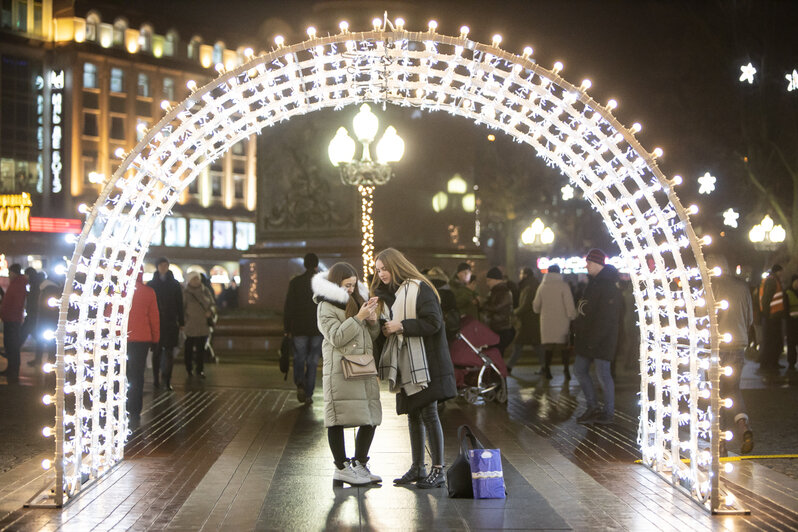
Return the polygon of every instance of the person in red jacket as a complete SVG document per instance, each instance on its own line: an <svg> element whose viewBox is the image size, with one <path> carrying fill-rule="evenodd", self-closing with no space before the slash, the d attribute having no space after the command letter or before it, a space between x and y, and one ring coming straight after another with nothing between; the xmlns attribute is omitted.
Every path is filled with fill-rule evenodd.
<svg viewBox="0 0 798 532"><path fill-rule="evenodd" d="M23 322L25 305L27 294L27 279L21 272L21 265L14 263L9 268L10 284L0 304L0 319L3 323L5 357L9 360L7 369L0 374L11 380L17 379L19 375L20 363L20 352L22 340L21 335L21 326Z"/></svg>
<svg viewBox="0 0 798 532"><path fill-rule="evenodd" d="M144 377L147 355L150 348L154 349L160 339L160 319L155 291L143 282L143 273L139 272L128 318L127 355L126 375L129 385L127 399L127 409L129 416L129 425L134 431L139 425L143 402L143 393Z"/></svg>

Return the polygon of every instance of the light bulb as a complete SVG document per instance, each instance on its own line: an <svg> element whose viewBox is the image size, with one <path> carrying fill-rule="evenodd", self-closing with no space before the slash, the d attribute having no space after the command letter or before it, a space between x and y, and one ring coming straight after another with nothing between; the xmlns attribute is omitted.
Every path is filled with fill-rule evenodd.
<svg viewBox="0 0 798 532"><path fill-rule="evenodd" d="M492 42L493 46L499 46L499 45L502 41L502 36L499 34L495 34L492 38Z"/></svg>
<svg viewBox="0 0 798 532"><path fill-rule="evenodd" d="M725 431L723 434L723 436L726 441L730 441L733 439L734 435L732 431Z"/></svg>
<svg viewBox="0 0 798 532"><path fill-rule="evenodd" d="M723 406L726 408L732 408L733 404L733 399L731 398L725 398L723 401Z"/></svg>
<svg viewBox="0 0 798 532"><path fill-rule="evenodd" d="M704 236L701 241L703 245L707 246L711 244L712 242L712 237L709 235L704 235Z"/></svg>
<svg viewBox="0 0 798 532"><path fill-rule="evenodd" d="M592 81L589 79L584 79L581 84L581 88L584 90L587 90L591 88L592 86Z"/></svg>
<svg viewBox="0 0 798 532"><path fill-rule="evenodd" d="M631 130L635 133L639 133L642 129L642 127L640 123L636 122L631 126Z"/></svg>
<svg viewBox="0 0 798 532"><path fill-rule="evenodd" d="M48 363L43 364L42 369L43 373L52 373L55 369L55 368L54 364L48 362Z"/></svg>
<svg viewBox="0 0 798 532"><path fill-rule="evenodd" d="M215 64L214 68L217 72L221 74L224 70L224 64L220 62Z"/></svg>
<svg viewBox="0 0 798 532"><path fill-rule="evenodd" d="M608 109L613 110L617 108L618 104L616 100L614 99L610 99L607 103L607 108L610 108Z"/></svg>
<svg viewBox="0 0 798 532"><path fill-rule="evenodd" d="M43 459L45 460L42 460L41 465L44 470L48 470L52 467L52 463L51 460L47 459Z"/></svg>
<svg viewBox="0 0 798 532"><path fill-rule="evenodd" d="M49 405L53 403L53 399L52 395L48 394L47 394L42 397L42 403L46 405Z"/></svg>
<svg viewBox="0 0 798 532"><path fill-rule="evenodd" d="M709 399L711 396L711 392L709 388L704 388L699 392L699 396L704 399Z"/></svg>
<svg viewBox="0 0 798 532"><path fill-rule="evenodd" d="M722 334L722 341L725 343L731 343L733 339L731 333L727 333L729 332Z"/></svg>
<svg viewBox="0 0 798 532"><path fill-rule="evenodd" d="M52 427L46 426L42 428L42 433L44 437L51 437L53 433Z"/></svg>
<svg viewBox="0 0 798 532"><path fill-rule="evenodd" d="M160 106L164 111L168 111L170 104L169 100L162 100L161 104L160 102Z"/></svg>
<svg viewBox="0 0 798 532"><path fill-rule="evenodd" d="M120 147L119 147L115 149L114 154L117 158L124 158L125 154L125 152L124 148Z"/></svg>
<svg viewBox="0 0 798 532"><path fill-rule="evenodd" d="M402 18L398 18L395 20L395 24L398 29L402 30L405 24L405 20Z"/></svg>
<svg viewBox="0 0 798 532"><path fill-rule="evenodd" d="M732 473L734 468L733 464L729 462L726 462L724 465L724 469L725 473Z"/></svg>
<svg viewBox="0 0 798 532"><path fill-rule="evenodd" d="M309 26L306 31L309 38L314 38L316 34L316 28L312 26Z"/></svg>
<svg viewBox="0 0 798 532"><path fill-rule="evenodd" d="M438 25L437 21L433 20L430 20L428 23L428 27L430 31L433 31L437 29Z"/></svg>
<svg viewBox="0 0 798 532"><path fill-rule="evenodd" d="M376 30L380 29L380 28L382 25L382 20L378 18L374 18L372 21L373 28Z"/></svg>
<svg viewBox="0 0 798 532"><path fill-rule="evenodd" d="M254 50L250 47L246 47L248 48L245 48L243 53L246 58L251 59L254 55Z"/></svg>
<svg viewBox="0 0 798 532"><path fill-rule="evenodd" d="M717 277L722 275L722 269L719 267L721 266L714 266L710 271L710 272L712 275Z"/></svg>
<svg viewBox="0 0 798 532"><path fill-rule="evenodd" d="M693 215L697 214L699 212L699 208L697 205L693 204L686 209L688 214Z"/></svg>
<svg viewBox="0 0 798 532"><path fill-rule="evenodd" d="M528 46L523 49L523 57L526 58L527 58L533 54L533 48L529 46Z"/></svg>
<svg viewBox="0 0 798 532"><path fill-rule="evenodd" d="M733 367L731 366L726 366L722 368L723 374L728 377L732 376L734 371Z"/></svg>
<svg viewBox="0 0 798 532"><path fill-rule="evenodd" d="M342 33L346 33L348 30L349 29L349 25L347 21L341 21L339 24L339 29L340 29Z"/></svg>
<svg viewBox="0 0 798 532"><path fill-rule="evenodd" d="M674 175L671 181L672 181L672 184L677 186L682 184L683 183L683 179L682 176L678 175Z"/></svg>
<svg viewBox="0 0 798 532"><path fill-rule="evenodd" d="M461 26L460 31L460 36L463 38L467 37L468 33L469 33L470 29L468 26L464 25L465 26Z"/></svg>
<svg viewBox="0 0 798 532"><path fill-rule="evenodd" d="M559 61L558 61L554 63L553 68L553 69L555 73L559 73L564 67L563 63Z"/></svg>
<svg viewBox="0 0 798 532"><path fill-rule="evenodd" d="M656 147L652 152L654 156L658 158L662 157L663 153L664 153L662 149L658 147Z"/></svg>
<svg viewBox="0 0 798 532"><path fill-rule="evenodd" d="M80 213L85 215L89 213L90 211L88 207L85 203L81 203L76 210Z"/></svg>

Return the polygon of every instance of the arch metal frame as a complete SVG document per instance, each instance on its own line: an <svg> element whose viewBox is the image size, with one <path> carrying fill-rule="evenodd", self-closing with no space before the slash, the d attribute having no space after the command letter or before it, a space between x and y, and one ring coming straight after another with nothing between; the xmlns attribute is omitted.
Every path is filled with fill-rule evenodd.
<svg viewBox="0 0 798 532"><path fill-rule="evenodd" d="M640 331L641 412L638 437L643 463L709 511L722 510L719 497L719 336L708 270L701 249L706 240L698 238L674 189L675 181L664 177L655 159L613 115L610 107L597 103L585 91L532 60L527 52L520 56L461 36L383 28L367 32L337 34L278 48L222 74L167 112L130 153L105 185L81 232L69 265L57 331L55 450L55 503L60 506L79 493L88 482L102 476L123 458L128 429L125 411L126 389L125 373L127 321L135 280L153 235L184 190L200 171L240 140L293 117L327 108L338 109L364 101L448 112L505 133L533 148L546 164L559 169L599 213L629 266Z"/></svg>

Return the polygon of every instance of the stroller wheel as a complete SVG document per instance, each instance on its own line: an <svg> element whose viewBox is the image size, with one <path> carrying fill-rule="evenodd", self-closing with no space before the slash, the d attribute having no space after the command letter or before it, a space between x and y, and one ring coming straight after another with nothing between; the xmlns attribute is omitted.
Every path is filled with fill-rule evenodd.
<svg viewBox="0 0 798 532"><path fill-rule="evenodd" d="M482 395L486 402L487 401L493 401L497 400L497 396L496 391L495 389L484 392Z"/></svg>
<svg viewBox="0 0 798 532"><path fill-rule="evenodd" d="M472 387L466 387L463 392L463 397L467 402L472 404L476 404L480 399L479 393L477 392L476 388Z"/></svg>
<svg viewBox="0 0 798 532"><path fill-rule="evenodd" d="M506 404L508 400L508 396L506 384L506 381L504 381L501 387L497 390L496 395L496 401L502 404Z"/></svg>

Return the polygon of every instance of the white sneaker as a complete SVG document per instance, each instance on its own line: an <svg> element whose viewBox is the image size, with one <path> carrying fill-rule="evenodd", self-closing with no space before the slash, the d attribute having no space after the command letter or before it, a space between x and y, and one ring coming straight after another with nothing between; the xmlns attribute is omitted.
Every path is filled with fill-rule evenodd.
<svg viewBox="0 0 798 532"><path fill-rule="evenodd" d="M348 461L346 461L342 469L336 469L333 476L334 481L349 483L351 485L366 485L371 483L370 477L367 475L362 475L353 468L352 464Z"/></svg>
<svg viewBox="0 0 798 532"><path fill-rule="evenodd" d="M366 463L361 463L356 460L353 463L353 470L362 476L370 478L370 483L381 483L383 478L371 472Z"/></svg>

